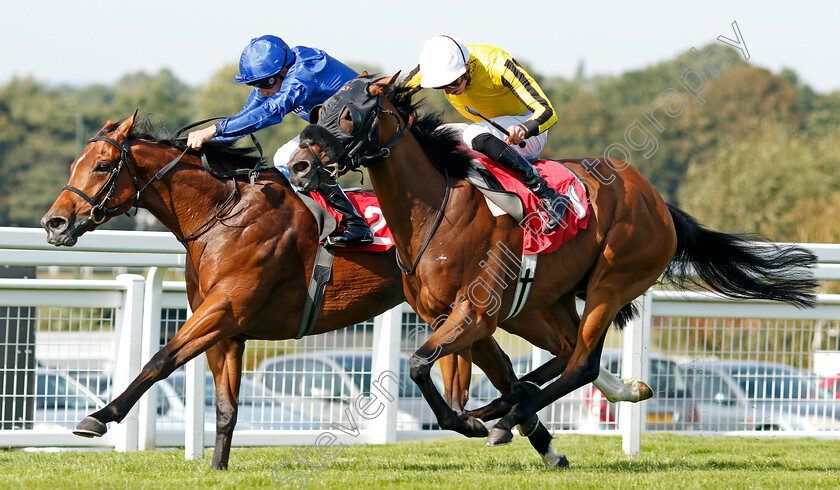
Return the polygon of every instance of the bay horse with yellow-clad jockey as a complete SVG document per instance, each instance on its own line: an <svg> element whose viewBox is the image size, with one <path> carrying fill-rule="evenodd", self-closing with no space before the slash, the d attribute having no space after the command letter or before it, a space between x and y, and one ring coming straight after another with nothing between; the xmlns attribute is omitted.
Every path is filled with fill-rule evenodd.
<svg viewBox="0 0 840 490"><path fill-rule="evenodd" d="M314 188L323 178L365 165L396 243L407 300L424 321L438 328L411 358L411 375L440 421L455 416L432 384L429 372L435 359L463 350L493 334L503 313L514 300L514 291L493 278L506 277L501 265L484 260L487 255L522 250L525 231L511 216L492 212L482 193L464 179L474 158L462 147L458 134L441 126L440 114L417 115L412 96L417 90L395 83L396 76L377 80L365 76L349 81L309 117L312 123L300 133L302 148L288 164L292 183L306 189ZM599 159L563 161L574 174L585 177L584 163L597 166L606 183L596 182L589 192L589 226L553 252L540 256L524 311L531 312L572 304L576 295L585 296L585 305L572 338L571 355L558 356L521 378L512 393L475 412L485 421L501 417L487 437L487 445L505 444L511 440L514 425L532 424L537 411L596 378L606 331L615 318L625 316L629 304L660 279L681 284L693 281L725 296L738 299L753 298L787 302L803 308L815 302L814 255L801 247L748 241L746 237L708 230L679 208L666 204L654 188L636 169L622 161ZM471 294L472 286L481 283L487 291L479 298ZM498 297L502 306L485 299Z"/></svg>

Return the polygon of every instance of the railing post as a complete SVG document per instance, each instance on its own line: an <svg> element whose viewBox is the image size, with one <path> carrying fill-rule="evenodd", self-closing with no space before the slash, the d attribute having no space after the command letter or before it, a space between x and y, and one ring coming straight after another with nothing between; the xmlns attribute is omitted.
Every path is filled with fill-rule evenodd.
<svg viewBox="0 0 840 490"><path fill-rule="evenodd" d="M126 286L125 301L122 307L118 309L117 315L115 360L114 364L113 387L114 393L122 393L139 374L140 370L143 310L144 277L130 273L117 276L117 280ZM114 431L117 435L115 449L121 452L134 451L138 449L138 407L134 406Z"/></svg>
<svg viewBox="0 0 840 490"><path fill-rule="evenodd" d="M647 341L649 337L652 311L652 293L648 291L635 301L640 308L638 317L633 319L623 330L622 339L622 368L621 377L627 379L648 380L649 363ZM635 455L640 453L641 441L641 434L644 429L646 404L642 403L624 403L619 411L619 429L622 435L623 451L629 455Z"/></svg>
<svg viewBox="0 0 840 490"><path fill-rule="evenodd" d="M147 275L144 294L142 340L141 358L144 363L149 361L154 354L160 349L161 323L161 304L163 279L168 269L164 267L151 267ZM139 401L139 449L144 450L155 449L158 388L154 384Z"/></svg>
<svg viewBox="0 0 840 490"><path fill-rule="evenodd" d="M202 353L186 364L185 371L185 393L186 397L185 404L185 460L203 459L204 454L204 443L205 433L204 429L205 385L205 374L206 356ZM192 312L188 306L187 320L191 316Z"/></svg>
<svg viewBox="0 0 840 490"><path fill-rule="evenodd" d="M382 412L372 418L370 425L371 433L367 442L377 444L392 443L397 441L397 422L398 402L400 390L399 384L400 374L400 348L403 305L399 305L375 317L374 322L372 378L370 410L365 410L366 413L375 413L376 407L383 406Z"/></svg>

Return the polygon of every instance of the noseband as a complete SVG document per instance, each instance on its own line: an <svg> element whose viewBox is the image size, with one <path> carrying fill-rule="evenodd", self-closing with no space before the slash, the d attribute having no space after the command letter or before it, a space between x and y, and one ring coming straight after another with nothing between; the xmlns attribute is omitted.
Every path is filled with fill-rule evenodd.
<svg viewBox="0 0 840 490"><path fill-rule="evenodd" d="M139 200L140 189L137 179L133 172L127 164L127 159L129 152L129 146L128 139L122 144L111 138L103 136L95 136L88 141L89 143L97 141L105 141L120 150L120 158L117 164L112 171L107 181L95 196L91 197L81 190L68 184L63 186L62 190L69 190L77 194L92 206L88 220L95 225L99 225L118 210L129 201L123 202L115 206L107 207L106 204L111 198L115 192L118 180L123 167L127 167L132 179L137 193L132 197Z"/></svg>

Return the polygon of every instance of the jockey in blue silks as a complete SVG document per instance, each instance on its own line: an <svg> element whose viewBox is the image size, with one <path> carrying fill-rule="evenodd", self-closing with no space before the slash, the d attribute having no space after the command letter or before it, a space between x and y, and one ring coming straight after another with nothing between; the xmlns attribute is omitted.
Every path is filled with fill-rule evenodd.
<svg viewBox="0 0 840 490"><path fill-rule="evenodd" d="M334 94L345 82L358 76L356 72L321 50L302 46L290 47L280 38L272 35L267 35L251 40L242 53L239 66L240 74L234 77L234 81L254 87L241 111L237 114L206 128L189 133L187 145L196 150L211 139L235 139L281 122L287 114L292 113L309 122L309 112ZM335 180L331 179L322 183L318 190L330 206L342 215L343 230L335 232L327 238L327 244L335 246L373 243L373 233L363 218L359 215ZM285 165L299 148L299 136L277 149L273 163L282 171L288 172Z"/></svg>

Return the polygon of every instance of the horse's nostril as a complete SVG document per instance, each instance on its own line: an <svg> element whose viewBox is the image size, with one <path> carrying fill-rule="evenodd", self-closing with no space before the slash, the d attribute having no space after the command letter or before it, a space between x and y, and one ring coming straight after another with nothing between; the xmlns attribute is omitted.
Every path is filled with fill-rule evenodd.
<svg viewBox="0 0 840 490"><path fill-rule="evenodd" d="M299 160L301 161L295 162L292 166L293 170L297 173L304 173L308 171L310 166L309 162L308 162L304 160Z"/></svg>
<svg viewBox="0 0 840 490"><path fill-rule="evenodd" d="M60 232L67 228L67 220L62 217L56 216L46 220L45 224L47 229L57 232Z"/></svg>

